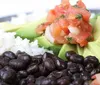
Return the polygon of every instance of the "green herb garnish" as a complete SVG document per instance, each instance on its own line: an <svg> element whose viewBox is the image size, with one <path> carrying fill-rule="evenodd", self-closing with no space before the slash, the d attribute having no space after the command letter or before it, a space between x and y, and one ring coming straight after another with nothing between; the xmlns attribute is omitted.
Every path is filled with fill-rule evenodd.
<svg viewBox="0 0 100 85"><path fill-rule="evenodd" d="M72 41L72 37L67 37L67 39L70 43Z"/></svg>
<svg viewBox="0 0 100 85"><path fill-rule="evenodd" d="M77 8L81 8L77 5L73 5L73 7Z"/></svg>
<svg viewBox="0 0 100 85"><path fill-rule="evenodd" d="M65 18L65 15L61 15L60 18Z"/></svg>
<svg viewBox="0 0 100 85"><path fill-rule="evenodd" d="M77 14L76 17L76 19L80 19L78 20L82 19L82 15L81 14Z"/></svg>
<svg viewBox="0 0 100 85"><path fill-rule="evenodd" d="M65 15L61 15L61 16L55 19L59 20L61 18L65 18Z"/></svg>
<svg viewBox="0 0 100 85"><path fill-rule="evenodd" d="M92 41L93 40L93 36L89 36L87 39L87 41Z"/></svg>

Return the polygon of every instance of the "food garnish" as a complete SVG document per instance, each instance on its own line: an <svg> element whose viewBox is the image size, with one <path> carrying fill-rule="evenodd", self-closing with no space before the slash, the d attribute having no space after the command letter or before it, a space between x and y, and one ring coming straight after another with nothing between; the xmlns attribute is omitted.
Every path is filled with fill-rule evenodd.
<svg viewBox="0 0 100 85"><path fill-rule="evenodd" d="M72 37L74 41L74 42L70 44L78 44L82 47L87 45L88 43L88 39L91 35L92 37L92 27L89 23L89 19L91 14L86 8L85 4L81 1L83 0L78 0L78 2L74 6L69 3L69 0L62 0L62 3L59 5L55 6L55 8L50 10L48 13L47 18L47 22L46 20L45 24L41 24L36 30L37 30L37 33L42 34L44 33L45 34L47 39L51 42L57 44L61 44L70 43L70 41L66 40L66 37ZM47 30L48 30L49 30L49 32L50 33L46 34L48 32L43 32ZM48 38L49 34L51 35L50 37L52 38ZM47 24L48 22L49 24L49 25Z"/></svg>

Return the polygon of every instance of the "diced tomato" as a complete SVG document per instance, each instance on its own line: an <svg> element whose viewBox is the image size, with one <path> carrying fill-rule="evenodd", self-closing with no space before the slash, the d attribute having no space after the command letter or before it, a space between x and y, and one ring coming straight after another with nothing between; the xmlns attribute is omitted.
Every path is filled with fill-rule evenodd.
<svg viewBox="0 0 100 85"><path fill-rule="evenodd" d="M64 37L60 36L58 37L56 37L54 42L57 44L63 44L67 43L66 39Z"/></svg>
<svg viewBox="0 0 100 85"><path fill-rule="evenodd" d="M81 47L82 45L82 47L87 45L88 41L87 40L90 35L90 33L86 32L81 32L77 35L71 33L70 32L69 37L71 37L78 43L76 44L80 44Z"/></svg>
<svg viewBox="0 0 100 85"><path fill-rule="evenodd" d="M80 25L81 21L82 20L74 19L69 19L68 21L70 25L76 27Z"/></svg>
<svg viewBox="0 0 100 85"><path fill-rule="evenodd" d="M77 3L77 6L82 8L86 8L85 4L81 1L83 0L79 0Z"/></svg>
<svg viewBox="0 0 100 85"><path fill-rule="evenodd" d="M84 9L83 10L79 10L79 13L82 14L83 18L84 21L89 22L89 19L91 15L90 12Z"/></svg>
<svg viewBox="0 0 100 85"><path fill-rule="evenodd" d="M81 47L82 45L82 47L87 45L88 41L87 40L90 35L90 33L86 32L81 32L80 34L76 36L77 38L76 37L76 42L80 44Z"/></svg>
<svg viewBox="0 0 100 85"><path fill-rule="evenodd" d="M61 20L60 18L58 22L61 27L61 28L68 36L69 32L68 27L69 25L67 20L63 18L61 18Z"/></svg>
<svg viewBox="0 0 100 85"><path fill-rule="evenodd" d="M81 32L79 35L77 35L77 41L79 40L80 42L81 40L83 41L83 40L86 40L90 36L90 33L89 32ZM78 39L78 38L80 38ZM79 39L80 39L80 40Z"/></svg>
<svg viewBox="0 0 100 85"><path fill-rule="evenodd" d="M86 46L88 43L88 41L86 40L83 41L78 44L82 47Z"/></svg>
<svg viewBox="0 0 100 85"><path fill-rule="evenodd" d="M57 5L55 8L55 10L58 16L59 15L65 14L66 10L70 7L71 3L70 5L69 0L62 0L60 5Z"/></svg>
<svg viewBox="0 0 100 85"><path fill-rule="evenodd" d="M67 14L67 19L70 20L72 20L76 18L76 15L74 14L69 14L68 16Z"/></svg>
<svg viewBox="0 0 100 85"><path fill-rule="evenodd" d="M61 0L61 3L66 5L69 6L70 5L69 0Z"/></svg>
<svg viewBox="0 0 100 85"><path fill-rule="evenodd" d="M92 30L92 26L88 23L84 21L83 20L81 24L80 24L82 31L90 32L91 34Z"/></svg>
<svg viewBox="0 0 100 85"><path fill-rule="evenodd" d="M37 27L36 31L38 34L42 34L46 28L47 26L51 24L50 22L46 22L41 24Z"/></svg>
<svg viewBox="0 0 100 85"><path fill-rule="evenodd" d="M56 15L55 10L51 9L53 10L50 10L47 16L47 20L48 22L52 22L56 19Z"/></svg>
<svg viewBox="0 0 100 85"><path fill-rule="evenodd" d="M57 37L60 36L62 30L59 24L57 23L53 23L50 27L51 35L52 33L53 37Z"/></svg>
<svg viewBox="0 0 100 85"><path fill-rule="evenodd" d="M66 14L68 15L73 14L77 15L78 14L82 14L83 20L87 21L88 23L90 16L90 12L89 12L85 9L73 7L70 7L70 9L69 7L67 11L66 9Z"/></svg>
<svg viewBox="0 0 100 85"><path fill-rule="evenodd" d="M61 6L63 5L58 5L55 7L55 11L58 17L64 14L65 14L65 8Z"/></svg>

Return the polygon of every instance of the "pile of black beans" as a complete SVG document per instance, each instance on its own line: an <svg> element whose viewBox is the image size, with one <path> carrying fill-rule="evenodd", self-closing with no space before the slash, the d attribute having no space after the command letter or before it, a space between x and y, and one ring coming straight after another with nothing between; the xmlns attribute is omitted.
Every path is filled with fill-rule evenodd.
<svg viewBox="0 0 100 85"><path fill-rule="evenodd" d="M65 54L68 61L65 61L59 58L52 54L48 53L47 52L42 55L31 56L24 52L22 52L18 51L15 55L14 53L10 51L5 51L0 57L0 85L90 85L88 84L92 81L91 76L93 76L95 74L100 72L100 65L98 59L94 56L87 56L85 59L83 56L79 55L72 51L69 51Z"/></svg>

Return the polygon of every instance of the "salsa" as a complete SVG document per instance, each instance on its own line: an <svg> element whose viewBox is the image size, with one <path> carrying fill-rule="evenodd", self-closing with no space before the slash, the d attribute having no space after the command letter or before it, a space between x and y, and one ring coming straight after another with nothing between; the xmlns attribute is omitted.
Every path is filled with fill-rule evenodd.
<svg viewBox="0 0 100 85"><path fill-rule="evenodd" d="M78 44L82 47L87 45L88 41L89 38L92 37L92 27L89 23L89 19L91 15L89 11L87 10L85 4L81 1L83 0L77 0L79 1L75 4L77 5L71 5L69 2L69 0L62 0L61 4L56 6L55 7L55 8L50 10L48 13L47 17L47 21L44 23L38 26L37 30L36 28L37 33L41 34L45 33L48 40L53 43L58 44L66 44L64 43ZM48 37L45 31L46 31L48 27L49 31L48 35L49 33L50 35L53 39L53 41L49 38Z"/></svg>

